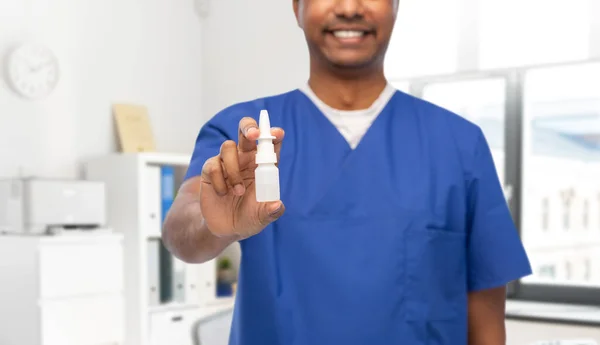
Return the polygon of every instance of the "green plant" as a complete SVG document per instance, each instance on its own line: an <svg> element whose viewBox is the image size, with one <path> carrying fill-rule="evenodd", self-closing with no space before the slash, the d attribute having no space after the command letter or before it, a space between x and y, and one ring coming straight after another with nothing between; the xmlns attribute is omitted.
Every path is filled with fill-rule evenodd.
<svg viewBox="0 0 600 345"><path fill-rule="evenodd" d="M218 269L221 270L227 270L232 268L232 264L230 259L226 257L222 257L224 258L220 258L218 262Z"/></svg>

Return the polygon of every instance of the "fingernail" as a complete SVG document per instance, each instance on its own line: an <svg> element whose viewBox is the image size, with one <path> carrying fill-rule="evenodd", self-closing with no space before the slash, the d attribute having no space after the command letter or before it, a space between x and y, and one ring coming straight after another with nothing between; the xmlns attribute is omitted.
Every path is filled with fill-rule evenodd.
<svg viewBox="0 0 600 345"><path fill-rule="evenodd" d="M238 184L234 186L234 193L238 195L240 195L244 194L245 188L243 185L239 184Z"/></svg>
<svg viewBox="0 0 600 345"><path fill-rule="evenodd" d="M273 204L269 206L269 215L273 216L274 215L279 212L282 206L282 204L278 203L280 204Z"/></svg>
<svg viewBox="0 0 600 345"><path fill-rule="evenodd" d="M247 127L244 131L244 135L247 136L249 133L251 129L258 129L258 128L254 126L249 126L251 127Z"/></svg>

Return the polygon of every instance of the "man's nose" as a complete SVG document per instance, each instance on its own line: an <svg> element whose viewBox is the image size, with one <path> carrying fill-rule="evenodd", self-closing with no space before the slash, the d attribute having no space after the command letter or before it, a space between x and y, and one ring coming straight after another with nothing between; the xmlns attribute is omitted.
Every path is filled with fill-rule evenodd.
<svg viewBox="0 0 600 345"><path fill-rule="evenodd" d="M337 16L349 18L360 17L364 16L364 7L363 0L336 0L336 4L335 11Z"/></svg>

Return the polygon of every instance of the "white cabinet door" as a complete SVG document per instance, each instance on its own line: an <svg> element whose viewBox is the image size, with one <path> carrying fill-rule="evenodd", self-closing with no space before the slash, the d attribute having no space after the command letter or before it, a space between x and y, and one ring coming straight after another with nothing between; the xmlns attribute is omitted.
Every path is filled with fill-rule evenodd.
<svg viewBox="0 0 600 345"><path fill-rule="evenodd" d="M123 287L123 249L120 241L103 241L101 242L81 242L50 244L45 244L40 247L39 254L40 280L41 299L61 298L91 294L117 292L121 291Z"/></svg>
<svg viewBox="0 0 600 345"><path fill-rule="evenodd" d="M49 301L40 304L42 345L92 345L123 344L123 298L119 295L100 296Z"/></svg>

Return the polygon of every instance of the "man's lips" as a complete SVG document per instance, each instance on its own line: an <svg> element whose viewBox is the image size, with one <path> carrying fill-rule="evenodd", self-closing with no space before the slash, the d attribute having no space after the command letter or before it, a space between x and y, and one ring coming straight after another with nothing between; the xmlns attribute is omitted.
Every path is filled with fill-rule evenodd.
<svg viewBox="0 0 600 345"><path fill-rule="evenodd" d="M362 41L369 36L374 36L375 31L369 28L361 27L335 27L324 31L328 35L330 35L338 41L344 43L358 43Z"/></svg>

